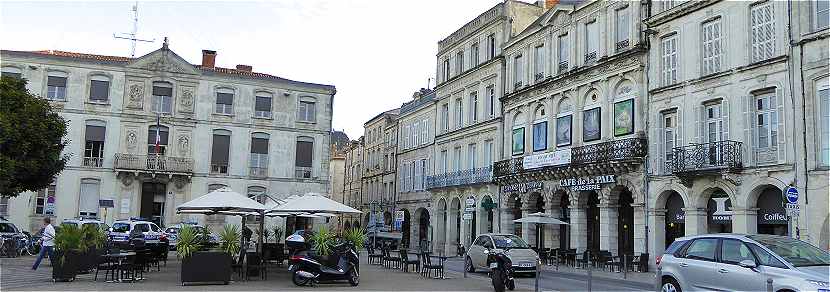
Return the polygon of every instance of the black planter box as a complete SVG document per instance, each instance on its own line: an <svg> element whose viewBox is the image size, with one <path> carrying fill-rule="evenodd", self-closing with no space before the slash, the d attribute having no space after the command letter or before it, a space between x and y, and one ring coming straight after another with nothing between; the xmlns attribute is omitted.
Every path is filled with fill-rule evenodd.
<svg viewBox="0 0 830 292"><path fill-rule="evenodd" d="M53 267L52 272L53 281L59 282L68 281L74 281L79 266L83 259L82 255L75 251L55 251L53 254L55 258L49 257Z"/></svg>
<svg viewBox="0 0 830 292"><path fill-rule="evenodd" d="M192 253L191 256L183 259L181 267L181 279L182 285L189 283L216 283L227 284L230 282L232 273L231 269L232 257L224 252L207 252L201 251Z"/></svg>

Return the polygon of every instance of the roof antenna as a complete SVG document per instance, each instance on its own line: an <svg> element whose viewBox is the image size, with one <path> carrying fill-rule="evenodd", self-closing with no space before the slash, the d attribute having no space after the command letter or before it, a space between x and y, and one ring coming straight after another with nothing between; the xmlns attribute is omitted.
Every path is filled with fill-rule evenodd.
<svg viewBox="0 0 830 292"><path fill-rule="evenodd" d="M148 40L142 39L137 38L138 26L138 1L132 6L133 18L133 28L131 33L120 33L120 37L114 33L113 37L117 39L121 39L130 40L131 44L130 57L133 58L135 57L136 43L140 41L141 42L149 42L151 43L155 41L155 39ZM166 48L166 41L165 46Z"/></svg>

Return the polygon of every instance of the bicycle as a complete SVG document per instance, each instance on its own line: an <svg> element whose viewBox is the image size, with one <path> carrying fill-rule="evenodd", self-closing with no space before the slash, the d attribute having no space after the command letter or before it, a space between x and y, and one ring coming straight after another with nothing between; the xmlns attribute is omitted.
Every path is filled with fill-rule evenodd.
<svg viewBox="0 0 830 292"><path fill-rule="evenodd" d="M19 246L18 247L18 253L22 255L24 253L29 255L34 256L38 254L40 249L40 242L39 238L32 237L28 232L23 232L24 237L21 237Z"/></svg>

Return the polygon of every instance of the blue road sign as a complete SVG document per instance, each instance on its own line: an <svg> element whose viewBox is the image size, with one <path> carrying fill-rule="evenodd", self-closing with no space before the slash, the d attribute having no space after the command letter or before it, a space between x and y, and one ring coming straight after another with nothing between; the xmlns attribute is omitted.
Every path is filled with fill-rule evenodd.
<svg viewBox="0 0 830 292"><path fill-rule="evenodd" d="M787 189L785 194L787 202L791 204L795 204L798 202L799 196L798 190L794 187L792 187L792 186Z"/></svg>

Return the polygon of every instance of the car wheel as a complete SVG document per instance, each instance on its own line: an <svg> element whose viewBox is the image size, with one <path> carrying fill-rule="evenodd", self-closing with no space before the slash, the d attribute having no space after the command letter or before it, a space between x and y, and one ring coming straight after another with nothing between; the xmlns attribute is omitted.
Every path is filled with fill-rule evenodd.
<svg viewBox="0 0 830 292"><path fill-rule="evenodd" d="M667 279L663 279L661 287L661 292L682 292L682 291L680 287L674 279L670 278Z"/></svg>
<svg viewBox="0 0 830 292"><path fill-rule="evenodd" d="M475 273L475 268L469 256L467 256L465 260L465 268L467 272L471 273Z"/></svg>

